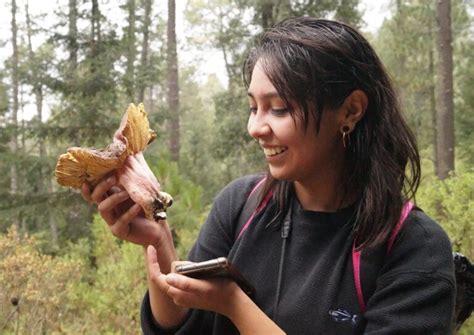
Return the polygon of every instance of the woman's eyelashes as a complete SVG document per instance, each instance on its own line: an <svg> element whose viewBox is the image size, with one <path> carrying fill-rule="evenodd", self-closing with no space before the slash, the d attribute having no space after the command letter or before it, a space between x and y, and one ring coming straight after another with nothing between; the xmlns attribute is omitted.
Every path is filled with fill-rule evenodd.
<svg viewBox="0 0 474 335"><path fill-rule="evenodd" d="M284 116L289 112L289 108L285 107L283 108L271 108L271 113L276 116ZM253 114L256 114L258 109L257 107L250 106L249 108L249 112Z"/></svg>
<svg viewBox="0 0 474 335"><path fill-rule="evenodd" d="M276 116L284 116L289 112L289 108L285 108L287 107L283 108L272 108L272 114Z"/></svg>
<svg viewBox="0 0 474 335"><path fill-rule="evenodd" d="M249 112L253 114L256 114L257 110L257 107L250 106L249 108Z"/></svg>

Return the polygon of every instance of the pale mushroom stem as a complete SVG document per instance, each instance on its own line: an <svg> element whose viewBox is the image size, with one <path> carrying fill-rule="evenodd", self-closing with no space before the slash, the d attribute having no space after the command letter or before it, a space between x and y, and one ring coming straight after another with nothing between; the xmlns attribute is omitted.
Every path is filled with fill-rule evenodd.
<svg viewBox="0 0 474 335"><path fill-rule="evenodd" d="M126 189L133 201L142 207L147 218L157 221L166 219L166 210L172 203L172 198L169 194L160 191L160 185L147 163L142 152L138 153L127 157L122 167L118 169L116 173L120 184Z"/></svg>

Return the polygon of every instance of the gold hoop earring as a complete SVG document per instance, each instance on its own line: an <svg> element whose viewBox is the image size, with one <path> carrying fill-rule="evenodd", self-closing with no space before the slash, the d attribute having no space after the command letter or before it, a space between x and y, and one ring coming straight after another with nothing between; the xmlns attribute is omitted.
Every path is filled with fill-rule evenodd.
<svg viewBox="0 0 474 335"><path fill-rule="evenodd" d="M349 145L350 145L350 137L349 133L350 131L350 127L346 125L344 126L343 126L341 130L342 134L342 140L344 149L345 148ZM346 136L347 138L347 146L346 143Z"/></svg>

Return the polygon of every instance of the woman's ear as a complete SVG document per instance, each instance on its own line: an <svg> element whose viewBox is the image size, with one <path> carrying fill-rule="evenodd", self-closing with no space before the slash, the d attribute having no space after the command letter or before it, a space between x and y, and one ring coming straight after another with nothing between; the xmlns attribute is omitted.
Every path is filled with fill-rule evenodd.
<svg viewBox="0 0 474 335"><path fill-rule="evenodd" d="M354 90L345 100L342 107L340 111L340 128L345 126L350 128L350 132L354 129L357 123L364 115L366 111L368 103L368 98L365 92L361 90Z"/></svg>

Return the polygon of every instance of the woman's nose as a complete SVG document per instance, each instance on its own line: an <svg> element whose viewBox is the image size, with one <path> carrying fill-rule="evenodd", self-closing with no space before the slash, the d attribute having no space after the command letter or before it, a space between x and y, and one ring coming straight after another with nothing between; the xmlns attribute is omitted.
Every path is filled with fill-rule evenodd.
<svg viewBox="0 0 474 335"><path fill-rule="evenodd" d="M256 139L269 134L271 131L270 125L268 123L265 119L261 114L257 112L258 113L252 114L250 116L248 122L248 132L250 136Z"/></svg>

